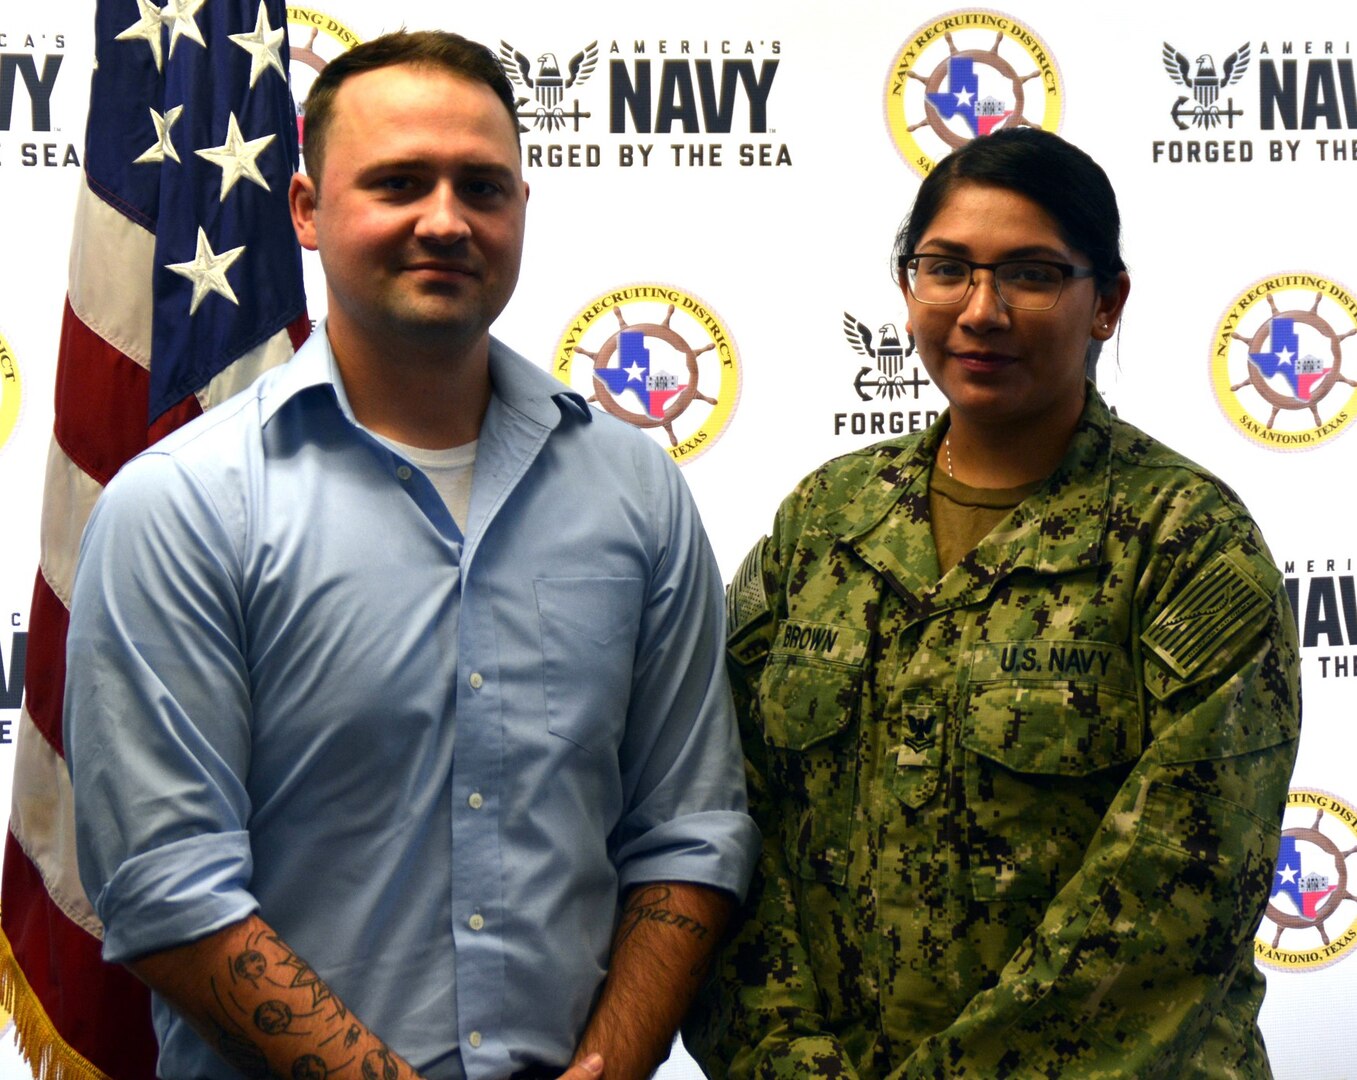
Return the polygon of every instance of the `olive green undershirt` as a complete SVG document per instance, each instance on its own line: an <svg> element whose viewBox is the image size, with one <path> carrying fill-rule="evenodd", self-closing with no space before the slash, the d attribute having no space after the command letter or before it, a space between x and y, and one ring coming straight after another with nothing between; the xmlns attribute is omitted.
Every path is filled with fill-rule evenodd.
<svg viewBox="0 0 1357 1080"><path fill-rule="evenodd" d="M975 548L982 539L1020 503L1039 488L1044 481L1040 480L1016 487L997 489L971 487L948 476L943 468L935 465L930 481L929 498L931 526L941 572L944 576L966 554Z"/></svg>

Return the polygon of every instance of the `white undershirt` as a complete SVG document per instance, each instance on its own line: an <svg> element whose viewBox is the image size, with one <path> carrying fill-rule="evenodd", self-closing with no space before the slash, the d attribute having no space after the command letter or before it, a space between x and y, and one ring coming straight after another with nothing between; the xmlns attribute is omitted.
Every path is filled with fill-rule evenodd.
<svg viewBox="0 0 1357 1080"><path fill-rule="evenodd" d="M389 447L418 467L424 472L441 498L456 523L464 532L467 525L477 441L444 449L428 449L413 447L389 438L379 436Z"/></svg>

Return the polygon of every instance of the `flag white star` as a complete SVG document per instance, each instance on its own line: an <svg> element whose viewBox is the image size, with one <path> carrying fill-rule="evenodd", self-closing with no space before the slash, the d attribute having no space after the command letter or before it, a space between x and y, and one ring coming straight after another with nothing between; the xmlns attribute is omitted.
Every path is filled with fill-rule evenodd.
<svg viewBox="0 0 1357 1080"><path fill-rule="evenodd" d="M169 108L163 117L153 109L149 109L156 132L156 142L135 159L133 163L163 163L166 158L180 163L180 159L172 141L171 130L182 114L185 106L180 105Z"/></svg>
<svg viewBox="0 0 1357 1080"><path fill-rule="evenodd" d="M157 70L162 70L163 62L161 35L162 21L160 8L149 0L137 0L140 16L138 21L116 35L116 40L144 40L150 47Z"/></svg>
<svg viewBox="0 0 1357 1080"><path fill-rule="evenodd" d="M253 88L257 80L267 69L272 68L286 81L286 75L281 58L281 46L286 34L285 28L273 29L268 20L265 4L260 0L255 28L251 34L229 34L231 40L251 54L251 67L248 85Z"/></svg>
<svg viewBox="0 0 1357 1080"><path fill-rule="evenodd" d="M213 252L207 235L200 226L198 230L196 255L194 261L177 264L166 264L166 268L190 280L194 284L190 308L190 315L194 314L208 293L215 292L238 306L239 302L226 277L226 272L246 248L242 246L218 254Z"/></svg>
<svg viewBox="0 0 1357 1080"><path fill-rule="evenodd" d="M161 18L163 22L170 24L170 34L169 55L172 57L177 41L182 37L186 37L205 48L206 45L196 21L196 14L205 4L207 0L172 0L161 9Z"/></svg>
<svg viewBox="0 0 1357 1080"><path fill-rule="evenodd" d="M1277 353L1278 360L1282 363L1290 363L1296 355L1296 353L1285 347Z"/></svg>
<svg viewBox="0 0 1357 1080"><path fill-rule="evenodd" d="M637 363L633 360L633 364L629 367L624 369L628 375L628 381L640 381L644 369Z"/></svg>
<svg viewBox="0 0 1357 1080"><path fill-rule="evenodd" d="M219 201L223 202L233 186L243 177L257 184L266 190L271 190L257 163L256 159L274 138L273 134L253 140L244 139L234 112L228 117L228 128L225 143L220 146L197 150L196 154L222 169L221 185Z"/></svg>
<svg viewBox="0 0 1357 1080"><path fill-rule="evenodd" d="M1298 868L1293 868L1288 865L1278 871L1284 883L1294 883L1298 872Z"/></svg>
<svg viewBox="0 0 1357 1080"><path fill-rule="evenodd" d="M973 97L972 93L967 88L955 94L958 106L966 106L971 104Z"/></svg>

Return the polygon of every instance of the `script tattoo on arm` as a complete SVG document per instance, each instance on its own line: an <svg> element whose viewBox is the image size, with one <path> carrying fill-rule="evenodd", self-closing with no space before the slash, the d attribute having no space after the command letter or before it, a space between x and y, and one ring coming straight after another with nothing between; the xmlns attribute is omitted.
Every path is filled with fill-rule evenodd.
<svg viewBox="0 0 1357 1080"><path fill-rule="evenodd" d="M669 886L657 885L638 889L630 895L623 911L615 940L614 948L619 947L630 938L640 925L650 923L671 926L700 940L708 938L709 928L697 918L674 911L668 906L673 894ZM709 955L689 973L694 977L702 977L708 965Z"/></svg>
<svg viewBox="0 0 1357 1080"><path fill-rule="evenodd" d="M593 1051L603 1056L606 1080L645 1080L668 1053L674 1032L701 982L733 906L733 898L718 890L690 883L657 883L638 886L626 894L614 938L609 968L600 997L575 1054L577 1062Z"/></svg>

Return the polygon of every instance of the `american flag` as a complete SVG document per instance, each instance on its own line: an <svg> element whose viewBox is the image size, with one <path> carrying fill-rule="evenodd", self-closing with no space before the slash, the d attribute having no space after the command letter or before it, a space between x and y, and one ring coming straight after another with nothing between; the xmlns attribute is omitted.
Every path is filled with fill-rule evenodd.
<svg viewBox="0 0 1357 1080"><path fill-rule="evenodd" d="M297 162L296 117L287 81L286 8L277 0L100 0L96 12L96 59L86 137L84 182L78 197L56 380L55 426L46 470L39 565L30 615L25 699L17 737L13 801L0 892L0 1001L12 1007L21 1048L38 1076L141 1080L154 1074L155 1047L146 992L129 973L99 960L101 927L80 885L75 866L71 793L63 757L61 716L66 663L67 608L81 532L101 488L128 458L290 356L308 332L300 259L287 212L287 188Z"/></svg>

